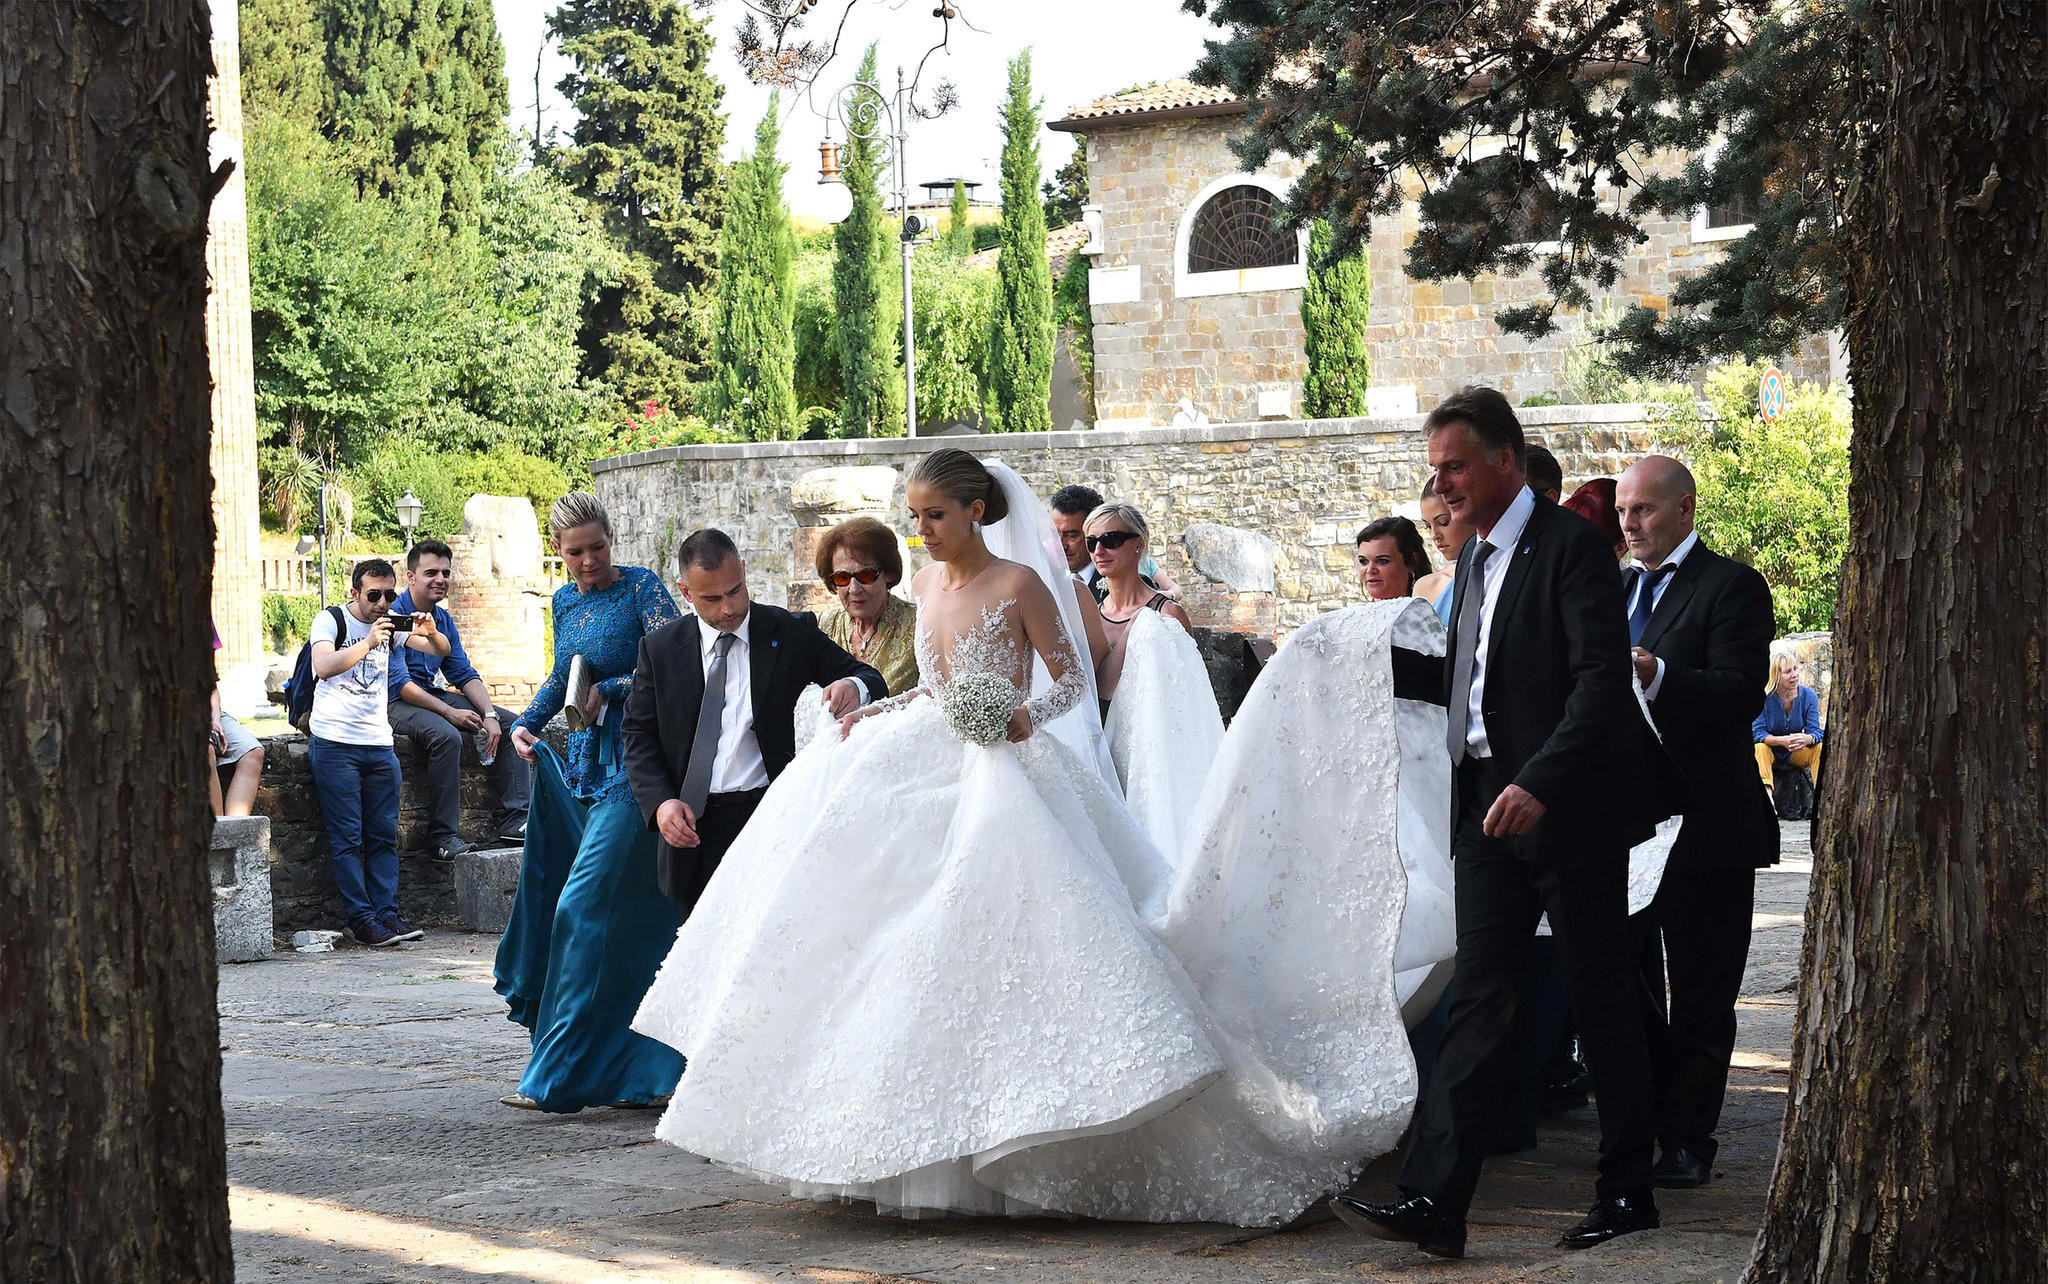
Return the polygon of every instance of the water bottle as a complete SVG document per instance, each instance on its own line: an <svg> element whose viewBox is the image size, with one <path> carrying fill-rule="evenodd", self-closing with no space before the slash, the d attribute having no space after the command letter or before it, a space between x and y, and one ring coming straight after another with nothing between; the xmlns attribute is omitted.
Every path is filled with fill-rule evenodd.
<svg viewBox="0 0 2048 1284"><path fill-rule="evenodd" d="M488 731L481 728L475 735L475 742L479 759L480 765L486 767L493 765L495 758L495 753L491 746Z"/></svg>

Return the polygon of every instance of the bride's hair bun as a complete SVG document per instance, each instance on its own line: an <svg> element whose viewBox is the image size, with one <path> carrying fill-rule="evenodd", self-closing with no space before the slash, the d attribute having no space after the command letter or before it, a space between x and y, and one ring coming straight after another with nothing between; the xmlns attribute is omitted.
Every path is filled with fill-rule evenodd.
<svg viewBox="0 0 2048 1284"><path fill-rule="evenodd" d="M941 448L924 457L912 471L909 482L928 486L963 506L980 500L984 505L983 524L1001 522L1008 514L1007 501L1000 487L984 465L969 452L955 448Z"/></svg>

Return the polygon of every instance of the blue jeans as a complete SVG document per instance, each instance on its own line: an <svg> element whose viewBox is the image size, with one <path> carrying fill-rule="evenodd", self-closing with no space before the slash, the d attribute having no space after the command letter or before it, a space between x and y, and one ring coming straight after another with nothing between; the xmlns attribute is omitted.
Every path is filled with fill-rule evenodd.
<svg viewBox="0 0 2048 1284"><path fill-rule="evenodd" d="M334 881L343 900L350 926L395 915L399 870L396 848L400 773L398 758L391 746L355 745L331 741L312 736L309 752L316 795L328 835Z"/></svg>

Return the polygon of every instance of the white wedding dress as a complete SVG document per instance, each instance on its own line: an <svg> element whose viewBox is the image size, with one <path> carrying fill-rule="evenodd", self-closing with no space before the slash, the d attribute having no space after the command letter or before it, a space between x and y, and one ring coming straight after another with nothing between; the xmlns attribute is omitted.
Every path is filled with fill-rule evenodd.
<svg viewBox="0 0 2048 1284"><path fill-rule="evenodd" d="M986 601L974 627L937 639L921 601L917 651L924 686L937 693L965 674L992 671L1035 693L1026 703L1038 732L1019 744L969 745L954 737L938 698L928 695L813 738L771 788L687 921L634 1020L634 1028L685 1053L689 1066L656 1130L663 1141L810 1196L872 1199L884 1212L1069 1213L1112 1219L1276 1225L1297 1215L1395 1143L1411 1112L1416 1085L1394 975L1449 953L1445 941L1402 947L1411 878L1399 848L1401 763L1413 729L1399 724L1386 655L1413 615L1373 608L1323 617L1291 638L1238 717L1247 737L1222 749L1212 789L1196 801L1178 867L1159 851L1106 776L1091 691L1065 626L1045 657L1025 647L1015 601ZM1059 602L1067 580L1050 554L1034 567Z"/></svg>

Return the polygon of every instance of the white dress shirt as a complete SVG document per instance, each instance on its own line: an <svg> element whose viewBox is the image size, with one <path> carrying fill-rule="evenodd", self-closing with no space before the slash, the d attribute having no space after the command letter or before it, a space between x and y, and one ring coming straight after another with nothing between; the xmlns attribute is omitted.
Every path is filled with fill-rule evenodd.
<svg viewBox="0 0 2048 1284"><path fill-rule="evenodd" d="M754 727L755 720L751 684L751 612L731 635L736 639L726 656L725 693L718 743L709 788L711 794L740 792L766 788L770 781ZM714 657L714 648L721 633L699 619L701 658L707 680ZM853 687L862 706L875 698L861 681L853 681Z"/></svg>
<svg viewBox="0 0 2048 1284"><path fill-rule="evenodd" d="M1696 530L1689 533L1661 564L1672 568L1670 572L1661 577L1655 587L1651 605L1652 614L1660 605L1684 559L1699 541ZM1632 559L1631 564L1640 574L1628 600L1627 611L1630 618L1634 615L1649 569L1638 559ZM1656 662L1653 678L1644 688L1644 700L1653 701L1657 698L1665 672L1664 661L1660 658Z"/></svg>
<svg viewBox="0 0 2048 1284"><path fill-rule="evenodd" d="M1479 622L1466 722L1467 753L1474 758L1490 758L1491 752L1484 725L1482 711L1485 675L1494 613L1506 575L1518 544L1535 507L1535 495L1525 485L1483 540L1493 548L1482 570L1482 587Z"/></svg>

